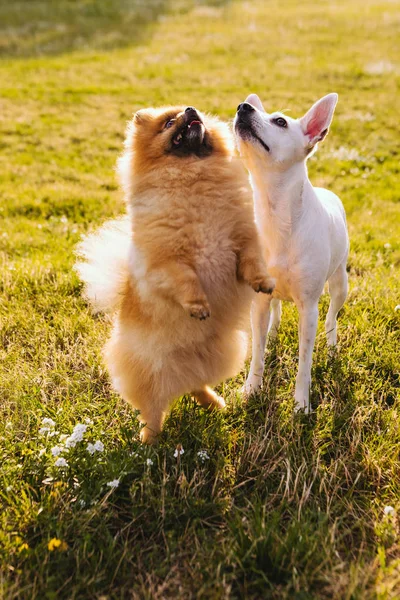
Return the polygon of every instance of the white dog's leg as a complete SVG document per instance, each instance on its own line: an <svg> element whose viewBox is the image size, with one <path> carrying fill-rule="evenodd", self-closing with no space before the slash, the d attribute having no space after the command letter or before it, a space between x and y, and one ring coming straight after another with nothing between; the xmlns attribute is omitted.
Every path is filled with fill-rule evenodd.
<svg viewBox="0 0 400 600"><path fill-rule="evenodd" d="M301 307L298 307L300 320L299 323L299 366L296 381L295 394L296 410L304 409L306 414L310 413L309 394L311 383L311 375L312 357L317 328L318 318L318 303L315 303Z"/></svg>
<svg viewBox="0 0 400 600"><path fill-rule="evenodd" d="M249 375L243 388L243 391L246 397L260 388L262 382L264 367L264 355L270 315L270 311L271 295L259 294L256 299L252 301L251 313L252 335L252 357Z"/></svg>
<svg viewBox="0 0 400 600"><path fill-rule="evenodd" d="M268 335L271 339L275 339L277 335L281 320L282 310L282 302L278 299L272 299L271 304L271 316L269 328Z"/></svg>
<svg viewBox="0 0 400 600"><path fill-rule="evenodd" d="M325 326L328 346L332 347L336 345L337 341L337 314L342 307L346 299L348 290L348 278L346 268L346 262L343 262L338 268L328 281L331 299L326 319Z"/></svg>

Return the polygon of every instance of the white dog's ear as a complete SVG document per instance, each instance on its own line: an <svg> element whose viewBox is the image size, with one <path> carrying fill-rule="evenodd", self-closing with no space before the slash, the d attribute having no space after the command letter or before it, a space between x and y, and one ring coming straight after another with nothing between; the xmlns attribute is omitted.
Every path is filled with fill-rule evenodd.
<svg viewBox="0 0 400 600"><path fill-rule="evenodd" d="M316 102L303 117L299 120L304 134L308 138L307 145L310 149L313 148L316 143L324 139L328 132L338 98L337 93L332 93L325 96Z"/></svg>
<svg viewBox="0 0 400 600"><path fill-rule="evenodd" d="M259 97L255 94L251 94L246 98L245 102L250 104L258 109L263 112L265 112L265 110L261 101Z"/></svg>

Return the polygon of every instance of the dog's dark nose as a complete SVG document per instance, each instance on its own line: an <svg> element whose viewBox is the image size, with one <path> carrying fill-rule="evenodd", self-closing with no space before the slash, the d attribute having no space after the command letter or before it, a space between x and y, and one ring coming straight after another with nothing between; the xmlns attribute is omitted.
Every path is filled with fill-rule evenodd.
<svg viewBox="0 0 400 600"><path fill-rule="evenodd" d="M185 109L185 113L189 113L191 111L196 112L196 109L193 107L190 106Z"/></svg>
<svg viewBox="0 0 400 600"><path fill-rule="evenodd" d="M239 104L237 108L237 112L252 112L254 111L254 107L248 103L244 102L244 103Z"/></svg>

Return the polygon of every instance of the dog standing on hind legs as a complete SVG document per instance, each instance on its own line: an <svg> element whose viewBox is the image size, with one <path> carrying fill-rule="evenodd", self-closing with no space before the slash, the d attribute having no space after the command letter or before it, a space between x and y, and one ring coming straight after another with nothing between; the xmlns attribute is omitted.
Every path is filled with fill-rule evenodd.
<svg viewBox="0 0 400 600"><path fill-rule="evenodd" d="M345 302L348 287L346 265L349 246L345 212L340 199L327 189L313 187L308 177L306 161L326 135L332 119L338 96L333 93L321 98L301 119L292 119L280 113L267 114L257 95L251 94L238 108L234 126L239 149L249 171L254 195L256 221L261 236L265 258L271 275L277 281L273 295L260 296L253 300L251 312L253 341L251 368L244 388L245 396L257 391L261 386L264 367L264 353L267 335L276 336L281 317L281 300L295 301L299 314L299 365L295 389L296 410L310 411L309 399L312 359L318 320L318 302L327 280L331 299L326 321L327 344L333 348L337 342L336 327L337 314Z"/></svg>

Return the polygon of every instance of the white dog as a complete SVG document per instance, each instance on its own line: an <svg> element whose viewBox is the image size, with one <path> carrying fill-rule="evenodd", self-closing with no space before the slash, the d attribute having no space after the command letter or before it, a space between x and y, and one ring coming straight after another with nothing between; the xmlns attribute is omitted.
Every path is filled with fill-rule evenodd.
<svg viewBox="0 0 400 600"><path fill-rule="evenodd" d="M308 413L312 358L318 319L318 301L327 280L331 299L326 321L326 333L329 346L336 346L336 317L346 298L348 285L346 267L349 245L344 207L339 198L328 190L313 187L308 177L306 161L317 145L327 134L338 98L334 92L322 98L301 118L296 120L280 113L267 114L257 95L252 94L238 108L234 126L239 149L249 171L254 194L256 222L260 231L269 272L277 280L273 295L260 295L252 303L252 327L253 339L251 368L243 391L248 395L261 387L264 365L264 354L267 332L275 337L281 318L281 300L294 301L299 311L299 364L295 392L296 410L303 409Z"/></svg>

